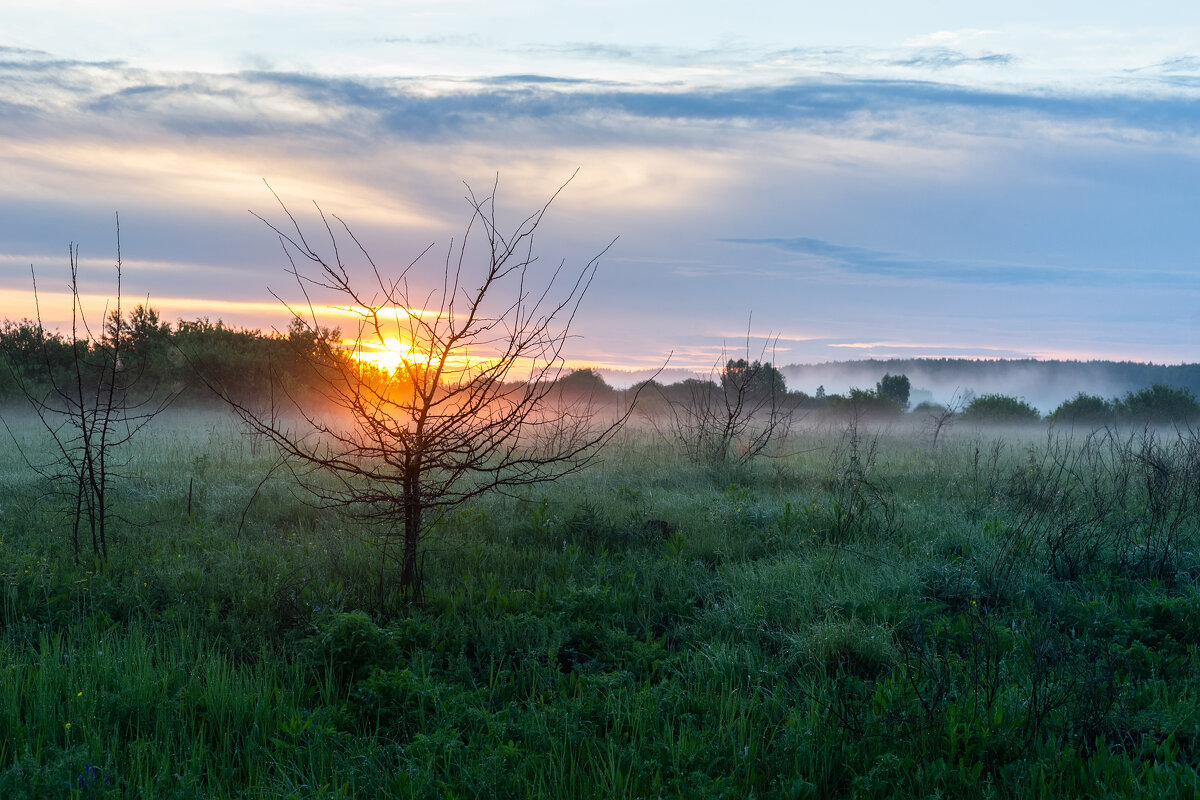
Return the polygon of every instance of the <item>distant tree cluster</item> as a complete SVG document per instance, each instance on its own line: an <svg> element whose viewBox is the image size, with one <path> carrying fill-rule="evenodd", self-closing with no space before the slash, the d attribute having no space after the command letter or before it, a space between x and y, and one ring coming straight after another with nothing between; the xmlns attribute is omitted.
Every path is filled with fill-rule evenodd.
<svg viewBox="0 0 1200 800"><path fill-rule="evenodd" d="M1092 426L1096 427L1117 424L1150 425L1187 425L1200 421L1200 404L1191 390L1184 388L1175 388L1161 384L1154 384L1141 390L1130 392L1121 398L1106 399L1098 396L1082 393L1060 405L1049 417L1053 422L1073 425Z"/></svg>
<svg viewBox="0 0 1200 800"><path fill-rule="evenodd" d="M143 386L168 387L184 403L212 403L220 392L249 402L266 399L274 392L303 393L314 385L310 366L302 356L315 347L314 335L301 323L294 322L285 335L239 328L203 319L168 323L152 308L140 305L118 318L111 314L105 324L105 337L110 340L118 330L124 343L120 351L121 369L139 375ZM0 403L22 399L22 384L37 395L69 381L75 351L96 348L96 342L82 339L73 342L62 333L45 329L36 322L27 319L0 323ZM338 331L321 331L323 335L341 341Z"/></svg>
<svg viewBox="0 0 1200 800"><path fill-rule="evenodd" d="M1099 396L1081 392L1061 405L1045 418L1057 424L1099 427L1115 425L1186 425L1200 421L1200 403L1189 389L1155 384L1139 390L1128 392L1124 397L1107 399ZM1042 417L1036 408L1023 399L1000 394L986 394L972 399L960 414L962 421L977 424L1026 424L1041 421Z"/></svg>
<svg viewBox="0 0 1200 800"><path fill-rule="evenodd" d="M794 392L789 395L797 407L820 416L827 416L836 418L853 417L857 419L876 420L896 419L909 409L911 384L907 376L900 374L895 375L885 374L874 389L852 388L844 395L826 393L823 387L819 387L814 395L810 396L803 392Z"/></svg>
<svg viewBox="0 0 1200 800"><path fill-rule="evenodd" d="M1067 396L1076 388L1101 387L1119 397L1156 384L1178 389L1188 389L1200 397L1200 363L1169 365L1124 361L1076 361L1021 359L916 358L908 359L842 361L813 365L789 365L780 367L785 376L794 383L803 377L812 382L818 373L822 382L854 386L887 370L906 375L918 386L973 386L1008 392L1032 391L1032 387L1053 387Z"/></svg>

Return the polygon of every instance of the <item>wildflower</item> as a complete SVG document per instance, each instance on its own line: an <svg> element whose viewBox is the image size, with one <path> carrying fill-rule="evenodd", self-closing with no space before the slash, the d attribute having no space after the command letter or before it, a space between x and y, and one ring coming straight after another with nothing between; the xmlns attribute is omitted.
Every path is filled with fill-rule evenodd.
<svg viewBox="0 0 1200 800"><path fill-rule="evenodd" d="M67 722L66 724L65 722L65 730L69 731L71 728L71 723Z"/></svg>
<svg viewBox="0 0 1200 800"><path fill-rule="evenodd" d="M85 762L84 772L79 776L78 780L80 787L80 791L86 791L89 783L99 778L99 771L96 767Z"/></svg>

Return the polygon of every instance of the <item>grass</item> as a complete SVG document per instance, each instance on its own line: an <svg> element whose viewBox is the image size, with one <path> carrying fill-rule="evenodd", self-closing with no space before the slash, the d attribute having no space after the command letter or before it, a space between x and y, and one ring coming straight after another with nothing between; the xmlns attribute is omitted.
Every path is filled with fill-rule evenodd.
<svg viewBox="0 0 1200 800"><path fill-rule="evenodd" d="M954 430L932 454L928 437L910 430L799 432L780 457L717 471L686 463L669 448L631 433L607 451L602 464L522 497L486 497L441 521L429 540L427 606L416 610L377 590L379 533L306 505L281 471L266 480L272 457L221 415L162 416L123 456L111 561L103 566L72 561L66 520L51 490L12 459L0 465L0 786L1 797L330 797L1184 797L1200 795L1200 534L1191 451L1166 434L1145 445L1134 432L1088 454L1089 439ZM28 453L43 446L33 427L13 425Z"/></svg>

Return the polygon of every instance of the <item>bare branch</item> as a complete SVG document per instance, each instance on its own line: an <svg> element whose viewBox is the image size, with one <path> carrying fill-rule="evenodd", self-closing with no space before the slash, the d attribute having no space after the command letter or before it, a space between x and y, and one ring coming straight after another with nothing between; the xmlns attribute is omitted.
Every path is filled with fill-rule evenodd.
<svg viewBox="0 0 1200 800"><path fill-rule="evenodd" d="M414 602L422 599L420 547L433 521L445 511L489 491L506 491L556 478L583 469L621 428L634 406L619 412L566 402L551 390L564 368L563 351L580 305L611 242L570 275L564 261L551 270L539 270L533 248L535 235L551 205L570 181L564 182L543 205L510 230L501 230L496 218L497 180L484 198L467 186L468 221L462 239L450 243L438 279L416 273L432 244L393 277L385 275L341 217L336 232L318 205L317 210L329 241L325 254L311 247L294 216L280 200L288 231L259 216L280 239L309 312L300 321L314 344L300 355L318 377L323 396L335 413L315 412L293 397L287 415L261 413L233 397L225 399L252 430L275 442L289 467L319 504L341 507L381 527L386 536L402 540L401 587ZM339 294L360 318L353 343L336 343L323 336L308 286ZM369 271L372 296L361 292L342 257L338 234L347 235ZM392 371L364 363L369 348L400 349L400 364Z"/></svg>

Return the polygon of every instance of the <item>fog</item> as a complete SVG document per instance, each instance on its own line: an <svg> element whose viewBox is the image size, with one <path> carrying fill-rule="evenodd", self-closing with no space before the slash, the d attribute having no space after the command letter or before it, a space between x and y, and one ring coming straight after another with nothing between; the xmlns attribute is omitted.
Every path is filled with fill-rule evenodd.
<svg viewBox="0 0 1200 800"><path fill-rule="evenodd" d="M823 387L825 394L844 394L851 388L873 389L885 374L905 374L913 387L910 398L912 406L926 400L948 405L957 396L997 393L1023 398L1043 414L1051 413L1063 402L1082 392L1107 398L1118 398L1156 383L1187 389L1200 396L1200 364L1162 365L1133 362L1091 361L928 359L898 359L833 362L810 365L792 364L779 367L786 380L789 391L801 391L811 395ZM615 370L599 370L606 381L617 388L625 388L652 375L651 371L627 372ZM698 375L683 369L667 369L656 378L661 383L668 384Z"/></svg>

